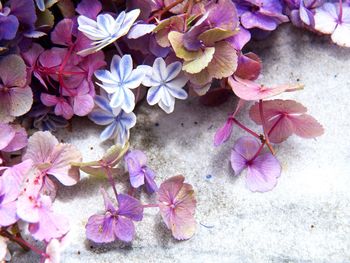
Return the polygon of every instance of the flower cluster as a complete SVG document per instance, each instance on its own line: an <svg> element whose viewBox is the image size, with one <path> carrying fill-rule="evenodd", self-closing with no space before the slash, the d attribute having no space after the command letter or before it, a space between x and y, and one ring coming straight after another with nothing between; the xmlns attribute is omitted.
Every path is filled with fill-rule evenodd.
<svg viewBox="0 0 350 263"><path fill-rule="evenodd" d="M37 132L28 138L27 134L24 129L17 126L0 123L1 130L0 137L0 155L1 159L0 174L0 245L1 249L0 258L8 260L10 256L6 248L9 241L13 241L26 248L31 250L39 255L44 262L58 262L59 252L63 246L64 241L69 229L69 221L65 216L55 212L52 206L56 196L57 188L57 181L66 186L71 186L77 183L80 177L79 168L71 166L71 162L80 162L82 158L80 153L73 145L60 143L50 132ZM33 244L28 243L22 235L27 235L27 231L35 240L46 243L46 251L41 250Z"/></svg>
<svg viewBox="0 0 350 263"><path fill-rule="evenodd" d="M281 24L289 21L298 27L331 36L332 41L341 46L350 47L350 4L348 0L220 0L216 1L202 0L110 1L88 0L75 1L17 0L0 1L0 261L9 259L11 253L7 249L7 242L14 242L37 253L45 263L58 261L69 227L66 217L55 213L52 207L56 195L58 182L68 187L79 182L79 171L108 179L115 194L112 199L106 189L101 189L105 205L103 211L90 217L86 226L87 239L102 244L117 239L127 242L132 241L135 234L134 222L142 221L144 208L158 208L166 225L176 239L189 239L194 233L196 224L194 217L196 203L192 186L184 182L184 176L174 176L158 186L155 180L155 173L147 164L146 154L138 150L129 150L130 129L136 126L138 105L145 101L151 106L157 105L167 114L174 112L176 99L185 100L190 96L198 96L205 105L217 105L232 96L238 102L226 122L215 134L214 145L218 146L229 140L234 126L238 126L250 134L237 140L231 152L231 165L236 175L247 169L247 186L250 190L262 192L273 189L281 172L281 166L275 155L274 146L284 141L294 134L303 138L313 138L323 134L323 127L307 111L303 105L293 100L269 99L282 93L301 90L303 85L281 85L272 87L257 83L263 63L256 53L246 51L251 39L264 39ZM85 117L104 128L100 136L101 141L114 140L115 144L99 161L83 163L81 154L74 146L61 143L50 133L69 126L72 117ZM130 177L130 191L126 194L117 193L114 176L125 174L120 161L125 163ZM249 118L263 129L260 134L240 123L236 117L247 103L251 103ZM144 185L147 193L155 198L154 204L143 204L134 194ZM21 237L25 231L46 245L46 251L42 251ZM28 138L25 128L40 130Z"/></svg>

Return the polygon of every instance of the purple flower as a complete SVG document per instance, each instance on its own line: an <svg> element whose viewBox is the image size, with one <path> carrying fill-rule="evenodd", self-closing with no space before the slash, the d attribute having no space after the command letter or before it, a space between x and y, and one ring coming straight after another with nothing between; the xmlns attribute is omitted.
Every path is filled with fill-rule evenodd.
<svg viewBox="0 0 350 263"><path fill-rule="evenodd" d="M324 0L285 0L287 7L286 13L288 14L292 23L297 26L300 27L304 24L308 26L314 27L314 9L320 6L324 3Z"/></svg>
<svg viewBox="0 0 350 263"><path fill-rule="evenodd" d="M103 214L97 214L90 217L86 226L86 235L88 239L98 243L105 243L112 242L118 239L127 242L131 242L135 234L135 230L133 221L141 221L143 217L143 208L140 202L136 199L128 195L121 194L117 195L118 207L115 207L104 189L101 190L104 199L105 211Z"/></svg>
<svg viewBox="0 0 350 263"><path fill-rule="evenodd" d="M236 4L239 14L241 18L241 24L247 29L257 28L268 31L271 31L276 29L278 25L284 22L288 22L288 17L282 14L282 5L280 0L233 0Z"/></svg>
<svg viewBox="0 0 350 263"><path fill-rule="evenodd" d="M265 192L273 189L277 183L277 179L281 173L281 167L278 161L271 153L267 153L259 154L262 146L257 139L248 136L244 136L237 140L232 151L231 156L231 165L235 173L235 175L239 175L243 170L247 168L246 184L248 188L252 191Z"/></svg>
<svg viewBox="0 0 350 263"><path fill-rule="evenodd" d="M16 35L19 26L19 22L16 16L10 14L10 10L8 7L4 7L0 12L0 41L3 40L12 40Z"/></svg>
<svg viewBox="0 0 350 263"><path fill-rule="evenodd" d="M125 157L125 159L126 165L130 175L130 181L131 185L135 188L137 188L144 184L145 184L146 188L149 193L153 193L157 190L157 186L154 180L155 175L154 171L147 167L147 159L146 155L142 152L138 150L133 150L128 153Z"/></svg>

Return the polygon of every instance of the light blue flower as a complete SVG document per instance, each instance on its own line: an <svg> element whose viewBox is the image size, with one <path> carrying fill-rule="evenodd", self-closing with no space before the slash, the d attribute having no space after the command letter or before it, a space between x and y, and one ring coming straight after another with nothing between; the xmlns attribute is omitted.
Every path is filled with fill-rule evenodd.
<svg viewBox="0 0 350 263"><path fill-rule="evenodd" d="M110 139L114 139L117 144L124 145L128 141L130 134L129 130L136 125L136 116L133 112L129 113L124 112L121 108L111 108L109 104L109 100L104 96L95 96L95 103L97 107L89 114L89 119L99 125L108 126L101 132L100 139L103 141Z"/></svg>
<svg viewBox="0 0 350 263"><path fill-rule="evenodd" d="M179 62L175 62L167 66L165 62L162 58L157 58L154 62L153 67L147 66L139 66L146 74L142 84L146 86L151 87L148 91L147 96L147 100L150 105L158 104L167 114L173 112L175 103L175 98L183 100L188 97L187 92L182 88L187 84L188 78L181 72L182 68L182 64Z"/></svg>
<svg viewBox="0 0 350 263"><path fill-rule="evenodd" d="M87 17L82 15L78 17L78 22L79 26L78 28L85 36L94 41L92 44L93 47L78 52L78 54L84 56L98 51L105 47L114 42L121 37L127 34L133 24L139 15L141 10L135 9L131 11L126 13L125 11L121 12L115 20L110 14L101 14L97 16L97 21L91 19Z"/></svg>
<svg viewBox="0 0 350 263"><path fill-rule="evenodd" d="M121 59L119 55L115 55L112 60L110 67L110 71L106 70L97 70L95 73L96 78L100 80L102 84L97 83L100 87L104 89L109 95L111 99L110 102L110 106L113 108L121 107L126 113L131 113L135 106L135 98L134 93L130 90L136 88L140 86L145 74L140 67L133 70L133 64L132 59L130 55L124 55Z"/></svg>

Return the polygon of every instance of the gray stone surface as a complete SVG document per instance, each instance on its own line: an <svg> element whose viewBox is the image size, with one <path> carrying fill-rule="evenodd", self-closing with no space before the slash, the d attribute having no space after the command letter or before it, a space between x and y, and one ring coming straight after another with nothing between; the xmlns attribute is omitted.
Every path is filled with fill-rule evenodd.
<svg viewBox="0 0 350 263"><path fill-rule="evenodd" d="M127 246L117 243L106 246L96 246L85 239L84 226L88 217L102 208L103 202L98 188L107 185L105 181L83 178L79 184L70 188L61 189L55 208L69 217L71 223L70 244L62 255L62 262L267 262L350 262L350 147L349 132L350 122L348 101L350 97L350 50L337 47L324 38L286 26L282 26L268 40L257 43L255 50L262 58L265 66L262 80L265 84L294 83L298 79L305 84L305 90L282 95L278 97L295 99L307 106L310 113L324 125L326 133L316 140L303 140L294 136L276 148L284 170L274 191L262 194L250 192L245 186L244 174L235 179L229 165L229 154L234 140L244 133L236 129L232 139L220 148L213 148L213 136L216 130L224 121L228 112L232 110L232 100L217 108L204 108L195 98L185 102L177 101L174 114L167 115L156 107L143 106L138 109L138 125L132 132L132 146L146 151L151 166L157 171L157 182L177 174L183 174L196 190L198 202L196 217L198 222L197 232L193 238L184 242L175 241L162 223L155 208L147 209L142 222L136 224L137 236L133 243ZM102 128L93 125L87 120L73 122L73 131L58 134L59 138L75 144L82 152L86 161L98 158L109 145L99 143L98 135ZM38 257L17 251L13 262L37 262ZM247 107L238 118L248 125L257 128L248 118ZM118 186L119 191L127 184L124 178ZM210 174L212 179L205 178Z"/></svg>

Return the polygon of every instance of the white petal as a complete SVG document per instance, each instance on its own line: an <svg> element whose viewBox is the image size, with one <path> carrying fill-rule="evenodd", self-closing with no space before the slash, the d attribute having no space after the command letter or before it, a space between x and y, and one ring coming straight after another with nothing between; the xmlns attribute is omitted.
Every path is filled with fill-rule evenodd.
<svg viewBox="0 0 350 263"><path fill-rule="evenodd" d="M338 17L335 5L330 3L326 3L321 7L316 9L316 13L314 17L315 21L315 29L325 34L332 34L335 29L337 24L336 20L337 21Z"/></svg>
<svg viewBox="0 0 350 263"><path fill-rule="evenodd" d="M161 99L163 91L163 87L161 86L154 86L149 89L147 95L147 101L149 105L154 105L158 103Z"/></svg>
<svg viewBox="0 0 350 263"><path fill-rule="evenodd" d="M153 76L152 74L153 79L158 80L161 82L166 80L167 76L167 72L166 65L165 61L163 60L164 59L159 57L155 59L153 66Z"/></svg>
<svg viewBox="0 0 350 263"><path fill-rule="evenodd" d="M134 70L133 70L129 77L125 80L124 85L126 87L130 89L132 89L136 88L140 86L145 76L145 72L142 69L138 68Z"/></svg>
<svg viewBox="0 0 350 263"><path fill-rule="evenodd" d="M113 123L106 127L102 132L100 136L100 139L103 141L107 140L114 137L115 135L117 125L116 122L113 122Z"/></svg>
<svg viewBox="0 0 350 263"><path fill-rule="evenodd" d="M120 28L120 32L118 32L119 36L120 37L126 35L129 31L131 27L136 20L137 18L140 14L140 9L135 9L127 13L126 14L125 18Z"/></svg>
<svg viewBox="0 0 350 263"><path fill-rule="evenodd" d="M110 71L106 70L98 70L94 73L97 79L103 82L103 84L109 84L113 85L114 84L118 84L119 82L119 81Z"/></svg>
<svg viewBox="0 0 350 263"><path fill-rule="evenodd" d="M350 24L343 23L340 25L338 25L331 37L332 41L337 44L337 45L346 47L350 47Z"/></svg>
<svg viewBox="0 0 350 263"><path fill-rule="evenodd" d="M179 99L183 100L187 99L188 95L186 91L185 90L176 88L177 89L168 88L168 91L171 95L172 96Z"/></svg>
<svg viewBox="0 0 350 263"><path fill-rule="evenodd" d="M183 74L181 74L181 75L177 77L171 81L167 82L166 85L168 87L172 89L179 89L184 87L188 81L188 78Z"/></svg>
<svg viewBox="0 0 350 263"><path fill-rule="evenodd" d="M123 110L127 113L128 113L132 112L135 106L135 97L134 93L130 90L126 88L123 88L124 100L122 106L121 106Z"/></svg>
<svg viewBox="0 0 350 263"><path fill-rule="evenodd" d="M174 110L175 100L173 100L172 104L169 106L165 105L161 100L158 104L160 107L161 108L168 114L172 113Z"/></svg>
<svg viewBox="0 0 350 263"><path fill-rule="evenodd" d="M115 21L113 17L111 15L107 14L101 14L97 16L97 25L100 30L105 32L105 34L110 35L111 35L114 33L113 30L115 26Z"/></svg>
<svg viewBox="0 0 350 263"><path fill-rule="evenodd" d="M124 101L124 95L121 87L117 87L114 91L113 95L111 96L110 105L113 108L121 107L123 105Z"/></svg>
<svg viewBox="0 0 350 263"><path fill-rule="evenodd" d="M118 71L121 81L125 81L130 75L132 71L133 67L133 63L132 59L130 55L124 55L121 59L119 63L119 66Z"/></svg>

